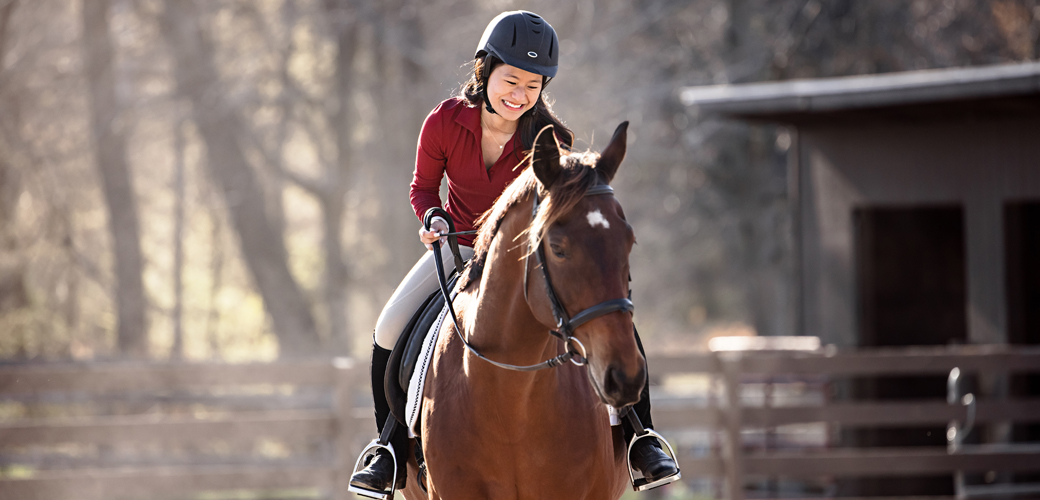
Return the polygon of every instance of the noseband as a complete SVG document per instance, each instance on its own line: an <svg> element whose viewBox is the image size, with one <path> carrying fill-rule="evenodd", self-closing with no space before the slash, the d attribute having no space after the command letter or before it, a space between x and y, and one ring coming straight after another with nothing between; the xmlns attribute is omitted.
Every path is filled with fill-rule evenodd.
<svg viewBox="0 0 1040 500"><path fill-rule="evenodd" d="M567 351L558 356L534 365L520 366L497 362L486 357L469 344L462 334L462 330L453 308L451 297L448 291L442 263L439 242L435 241L433 247L440 286L459 337L470 352L476 356L498 367L516 371L533 371L559 366L569 361L581 367L587 360L587 352L584 346L573 334L576 328L598 317L615 312L632 312L635 306L629 298L623 298L608 300L588 308L576 314L573 318L569 317L552 283L546 264L544 242L540 242L533 253L541 269L546 291L556 323L556 330L549 330L549 333L563 340ZM614 195L612 187L605 184L598 184L587 189L583 196ZM528 302L528 282L530 254L525 258L524 275L524 298ZM532 210L532 222L537 215L541 201L536 187ZM571 347L573 343L581 347L581 355Z"/></svg>

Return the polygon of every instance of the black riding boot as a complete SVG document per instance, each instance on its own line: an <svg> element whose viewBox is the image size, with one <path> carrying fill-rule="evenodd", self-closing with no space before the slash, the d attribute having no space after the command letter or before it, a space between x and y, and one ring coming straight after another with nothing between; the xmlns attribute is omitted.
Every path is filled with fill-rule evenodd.
<svg viewBox="0 0 1040 500"><path fill-rule="evenodd" d="M365 468L352 475L350 485L376 491L388 491L394 478L394 461L390 453L383 449L379 449L367 463ZM385 374L391 351L383 348L377 344L373 343L373 350L371 371L373 399L375 411L375 417L378 433L382 433L384 426L390 417L390 407L385 394ZM406 450L408 443L407 432L401 426L397 426L392 433L389 440L393 447L397 456L398 488L403 487L407 457Z"/></svg>
<svg viewBox="0 0 1040 500"><path fill-rule="evenodd" d="M674 460L662 451L660 442L656 438L648 437L637 441L631 453L631 463L634 468L642 473L649 483L677 474L679 470ZM648 367L646 380L639 400L632 408L644 428L652 429L653 425L651 415ZM626 445L630 443L636 431L626 419L622 419L622 427ZM636 330L635 337L639 351L645 357L645 353L638 334Z"/></svg>

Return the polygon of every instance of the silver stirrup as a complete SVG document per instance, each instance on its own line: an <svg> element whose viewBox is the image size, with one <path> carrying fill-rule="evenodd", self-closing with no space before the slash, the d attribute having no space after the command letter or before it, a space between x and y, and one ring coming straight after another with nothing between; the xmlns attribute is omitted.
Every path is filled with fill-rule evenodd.
<svg viewBox="0 0 1040 500"><path fill-rule="evenodd" d="M678 463L675 453L670 444L665 438L655 431L651 429L645 429L644 433L640 435L634 435L629 444L626 455L627 463L634 491L640 492L655 488L681 479L681 471L678 467ZM667 446L670 456L675 463L677 472L673 475L662 478L652 482L644 478L635 479L634 474L634 470L631 463L631 452L636 442L637 441L649 437L655 437Z"/></svg>
<svg viewBox="0 0 1040 500"><path fill-rule="evenodd" d="M385 444L380 443L378 439L374 439L360 454L351 476L360 471L363 467L365 458L371 450L386 449L391 455L394 465L394 472L389 491L376 491L354 486L353 484L348 484L348 491L368 498L372 498L382 500L393 498L397 480L397 464L396 455L392 444L389 443Z"/></svg>

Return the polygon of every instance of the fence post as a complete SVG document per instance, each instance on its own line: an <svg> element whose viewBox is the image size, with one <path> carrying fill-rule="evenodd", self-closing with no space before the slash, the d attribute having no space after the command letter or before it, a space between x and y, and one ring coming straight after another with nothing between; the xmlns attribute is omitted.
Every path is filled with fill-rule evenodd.
<svg viewBox="0 0 1040 500"><path fill-rule="evenodd" d="M729 500L743 500L744 494L741 429L742 425L742 413L740 396L741 370L741 363L742 357L740 352L721 352L717 354L722 371L726 397L726 406L723 412L726 438L724 442L723 455L727 489L727 496Z"/></svg>
<svg viewBox="0 0 1040 500"><path fill-rule="evenodd" d="M337 357L332 360L334 391L334 410L336 422L335 429L335 455L334 462L335 466L333 496L334 500L347 500L352 497L348 490L350 478L358 450L354 449L354 437L356 429L353 428L353 393L355 382L355 363L353 359L344 357Z"/></svg>

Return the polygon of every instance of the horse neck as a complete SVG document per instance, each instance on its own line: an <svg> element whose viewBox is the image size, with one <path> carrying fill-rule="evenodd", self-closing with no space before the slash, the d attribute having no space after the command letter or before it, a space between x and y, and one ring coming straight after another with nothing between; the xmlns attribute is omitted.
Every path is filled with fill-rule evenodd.
<svg viewBox="0 0 1040 500"><path fill-rule="evenodd" d="M470 342L487 357L505 363L520 365L535 364L557 355L558 343L548 332L548 328L536 320L524 296L525 245L515 236L525 229L529 218L521 215L530 213L530 201L518 204L506 215L490 248L478 290L475 297L476 307L469 308ZM541 286L539 281L530 283L532 293Z"/></svg>

